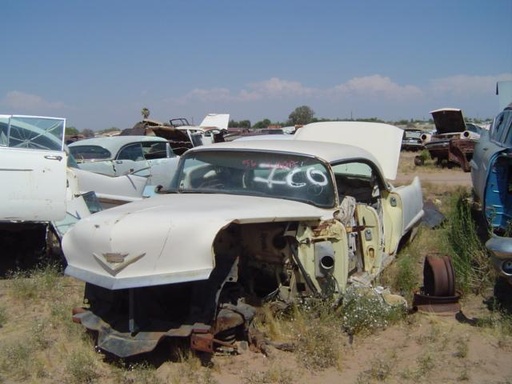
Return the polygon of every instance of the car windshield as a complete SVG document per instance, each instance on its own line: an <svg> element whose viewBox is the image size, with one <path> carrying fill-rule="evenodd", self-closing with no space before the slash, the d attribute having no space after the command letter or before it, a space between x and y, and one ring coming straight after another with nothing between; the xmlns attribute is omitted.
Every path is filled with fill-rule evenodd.
<svg viewBox="0 0 512 384"><path fill-rule="evenodd" d="M81 145L77 146L68 147L71 153L78 161L96 159L109 159L113 156L108 150L100 146L94 145Z"/></svg>
<svg viewBox="0 0 512 384"><path fill-rule="evenodd" d="M423 132L419 131L405 131L404 138L407 139L420 139Z"/></svg>
<svg viewBox="0 0 512 384"><path fill-rule="evenodd" d="M491 128L491 134L493 139L503 142L506 147L512 147L512 110L505 110L496 117L492 127Z"/></svg>
<svg viewBox="0 0 512 384"><path fill-rule="evenodd" d="M65 119L61 118L54 118L31 116L0 116L0 146L6 146L14 148L20 148L46 150L63 150L64 146Z"/></svg>
<svg viewBox="0 0 512 384"><path fill-rule="evenodd" d="M334 189L332 179L325 164L315 158L291 154L242 151L217 151L204 151L186 155L182 159L181 167L177 174L174 184L180 192L224 193L250 195L296 200L322 207L332 207L334 203Z"/></svg>

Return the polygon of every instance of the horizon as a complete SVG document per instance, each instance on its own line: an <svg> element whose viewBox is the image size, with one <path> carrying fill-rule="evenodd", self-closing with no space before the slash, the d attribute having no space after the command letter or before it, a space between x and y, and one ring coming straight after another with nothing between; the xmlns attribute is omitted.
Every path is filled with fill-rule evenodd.
<svg viewBox="0 0 512 384"><path fill-rule="evenodd" d="M199 123L207 113L229 113L232 120L285 122L296 107L307 105L319 119L379 119L385 121L428 120L432 110L446 107L461 108L465 117L480 120L492 119L500 110L496 89L497 81L512 81L512 0L460 0L411 3L405 0L352 2L347 0L326 0L315 3L303 0L277 2L268 0L241 2L222 0L211 2L204 0L171 2L123 0L76 2L64 1L8 0L3 6L4 33L0 37L6 55L0 63L0 113L65 117L69 126L96 131L113 127L126 128L141 120L141 108L149 107L153 119L163 121L184 116L192 123Z"/></svg>

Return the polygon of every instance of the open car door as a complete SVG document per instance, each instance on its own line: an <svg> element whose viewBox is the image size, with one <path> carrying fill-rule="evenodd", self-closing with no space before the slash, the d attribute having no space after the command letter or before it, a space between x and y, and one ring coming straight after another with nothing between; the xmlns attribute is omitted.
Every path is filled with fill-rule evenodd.
<svg viewBox="0 0 512 384"><path fill-rule="evenodd" d="M65 119L33 116L9 115L0 115L0 202L0 221L50 221L61 220L66 216L67 160L67 155L64 150Z"/></svg>

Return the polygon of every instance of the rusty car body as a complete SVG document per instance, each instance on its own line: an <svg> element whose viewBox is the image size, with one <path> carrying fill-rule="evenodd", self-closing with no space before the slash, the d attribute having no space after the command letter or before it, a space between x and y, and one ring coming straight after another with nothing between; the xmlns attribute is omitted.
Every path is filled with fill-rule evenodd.
<svg viewBox="0 0 512 384"><path fill-rule="evenodd" d="M464 172L471 172L470 163L473 153L475 144L480 136L481 131L481 127L474 124L466 123L461 110L454 108L441 108L430 112L433 118L436 129L435 134L431 136L430 140L424 143L424 147L428 150L432 159L436 161L437 165L451 167L456 166L460 166Z"/></svg>
<svg viewBox="0 0 512 384"><path fill-rule="evenodd" d="M74 320L97 334L97 344L100 349L121 357L152 351L161 340L168 338L188 339L192 349L213 353L218 347L236 349L239 339L247 339L258 304L272 299L289 303L307 298L326 298L341 300L349 283L370 284L395 257L402 243L413 237L423 215L423 200L420 182L417 177L408 185L393 187L392 182L396 177L403 130L387 124L358 122L321 122L305 126L287 140L268 139L224 142L192 148L182 155L173 182L153 197L100 212L79 222L63 238L63 248L67 263L66 274L86 282L83 305L74 309Z"/></svg>
<svg viewBox="0 0 512 384"><path fill-rule="evenodd" d="M201 145L224 141L224 135L227 131L230 114L221 114L209 113L198 126L192 124L185 118L176 118L170 119L168 123L163 123L159 121L146 118L135 124L132 128L126 129L121 132L121 136L137 135L152 136L156 136L167 139L175 154L180 155L190 148Z"/></svg>

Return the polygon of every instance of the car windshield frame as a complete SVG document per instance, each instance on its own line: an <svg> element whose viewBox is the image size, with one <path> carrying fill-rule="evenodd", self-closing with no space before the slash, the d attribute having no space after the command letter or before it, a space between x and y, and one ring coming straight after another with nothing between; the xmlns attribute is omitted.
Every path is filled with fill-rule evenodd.
<svg viewBox="0 0 512 384"><path fill-rule="evenodd" d="M66 125L66 119L62 118L16 115L0 115L0 146L4 146L12 148L34 149L41 150L52 150L63 151L65 145L64 141Z"/></svg>
<svg viewBox="0 0 512 384"><path fill-rule="evenodd" d="M335 185L329 165L316 157L300 154L273 151L243 150L232 150L198 151L186 154L181 158L180 165L172 184L171 189L181 193L215 193L245 195L292 200L302 202L324 208L332 208L336 204L335 197Z"/></svg>

